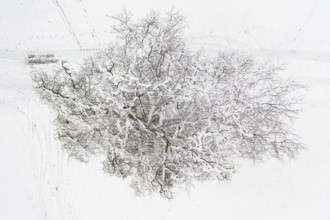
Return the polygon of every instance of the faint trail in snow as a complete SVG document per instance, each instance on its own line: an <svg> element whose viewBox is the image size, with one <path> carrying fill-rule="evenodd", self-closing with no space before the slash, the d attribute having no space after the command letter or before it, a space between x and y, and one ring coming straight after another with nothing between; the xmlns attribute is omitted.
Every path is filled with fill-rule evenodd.
<svg viewBox="0 0 330 220"><path fill-rule="evenodd" d="M85 6L84 5L82 0L77 0L77 2L78 2L80 6L82 11L83 11L84 18L87 25L90 30L91 35L93 39L95 46L96 44L96 39L95 28L93 24L91 23Z"/></svg>
<svg viewBox="0 0 330 220"><path fill-rule="evenodd" d="M32 161L36 161L34 167L38 183L38 187L41 201L44 207L45 213L45 219L66 219L67 213L66 209L69 208L68 205L63 197L65 197L60 189L62 180L62 171L60 161L63 157L59 157L60 150L55 142L51 124L50 114L40 102L37 97L33 97L29 106L29 121L31 132L31 149L33 149L32 157Z"/></svg>
<svg viewBox="0 0 330 220"><path fill-rule="evenodd" d="M242 16L241 22L246 22L248 16L253 9L258 5L259 1L260 0L256 0L256 2L255 0L247 10L245 14Z"/></svg>
<svg viewBox="0 0 330 220"><path fill-rule="evenodd" d="M67 16L62 7L59 3L58 0L52 0L52 1L59 9L63 17L64 18L67 25L69 31L72 35L79 46L81 49L82 47L82 46L76 34L73 29L71 24Z"/></svg>
<svg viewBox="0 0 330 220"><path fill-rule="evenodd" d="M307 18L304 22L298 29L296 33L296 35L293 39L293 41L297 41L297 40L300 36L302 31L307 25L309 22L315 11L315 10L321 1L322 0L319 0L319 1L315 3L307 17Z"/></svg>
<svg viewBox="0 0 330 220"><path fill-rule="evenodd" d="M251 39L258 45L259 49L264 49L264 48L259 40L257 40L257 39L251 32L250 28L248 27L246 27L244 31L245 34L247 35L249 44L249 48L253 48L251 43Z"/></svg>
<svg viewBox="0 0 330 220"><path fill-rule="evenodd" d="M4 70L3 74L0 74L0 93L1 102L0 109L10 109L4 117L12 117L10 120L11 125L4 125L7 126L16 126L14 131L8 131L8 139L12 139L9 146L18 152L19 157L15 157L11 158L12 163L15 163L17 170L15 170L16 175L23 176L23 172L26 179L19 183L22 188L27 188L26 193L34 210L37 210L42 219L47 219L47 211L45 198L42 191L43 185L41 178L43 171L41 163L41 153L36 146L38 144L35 140L35 125L31 110L31 100L32 90L28 76L26 76L28 70L22 62L8 59L2 60L0 59L2 70ZM13 185L13 188L6 188L10 192L15 189ZM18 146L15 146L15 142L19 142ZM19 160L18 158L21 158L25 160ZM22 166L18 165L20 164L25 164ZM15 201L20 205L19 201ZM15 117L11 116L16 115Z"/></svg>
<svg viewBox="0 0 330 220"><path fill-rule="evenodd" d="M225 40L230 46L234 45L239 48L242 47L247 47L247 44L243 42L227 36L217 35L200 35L198 36L192 36L188 39L193 42L194 42L197 40L203 40L199 43L202 44L211 44L210 40L212 40L213 41L215 45L220 45L219 42L219 40Z"/></svg>
<svg viewBox="0 0 330 220"><path fill-rule="evenodd" d="M30 136L31 143L30 141L31 156L31 160L33 164L34 172L35 177L37 181L37 187L39 195L39 198L43 211L44 218L47 219L47 213L43 192L43 182L44 182L42 178L43 167L42 160L42 152L40 151L40 147L35 147L40 145L39 144L39 143L35 141L36 132L35 130L36 124L34 123L33 108L30 104L32 103L30 101L28 109L29 113L28 121L30 133L29 138ZM39 156L39 160L37 156L37 154Z"/></svg>
<svg viewBox="0 0 330 220"><path fill-rule="evenodd" d="M6 114L1 117L11 122L6 133L6 139L0 141L0 145L4 144L9 145L11 151L19 152L19 156L11 159L5 165L9 166L16 165L17 170L13 173L19 177L25 177L23 181L19 181L20 186L26 195L31 206L41 218L34 219L50 220L77 219L71 214L70 201L65 191L66 177L63 172L63 161L65 157L59 143L53 138L55 137L52 122L52 115L48 108L40 102L39 98L35 95L31 86L31 81L29 75L30 68L26 67L22 60L0 59L1 66L6 71L0 74L0 110ZM7 189L9 192L14 193L16 185ZM6 174L2 174L1 178L6 178ZM2 154L7 152L2 150ZM19 201L15 202L20 205ZM16 129L12 129L13 125ZM25 183L24 181L29 180Z"/></svg>

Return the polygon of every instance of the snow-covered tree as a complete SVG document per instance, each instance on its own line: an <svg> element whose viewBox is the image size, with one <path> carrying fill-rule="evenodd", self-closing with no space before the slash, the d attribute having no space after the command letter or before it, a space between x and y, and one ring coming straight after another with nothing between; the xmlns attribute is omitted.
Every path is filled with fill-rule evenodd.
<svg viewBox="0 0 330 220"><path fill-rule="evenodd" d="M130 13L125 12L114 18L117 23L112 28L117 37L116 43L93 57L86 59L79 69L71 68L65 61L54 71L35 70L33 76L36 90L43 100L50 104L57 112L56 124L58 137L71 155L85 162L93 154L105 155L104 170L112 175L131 178L131 184L139 195L156 191L167 197L172 197L173 187L190 185L197 180L228 180L235 171L235 162L237 158L246 158L257 160L273 157L280 159L287 157L294 157L302 146L297 140L290 125L298 111L299 93L301 86L292 81L282 80L279 76L280 67L260 61L239 53L220 53L214 57L191 51L187 47L183 38L184 18L177 13L172 12L163 17L154 12L139 20L134 20Z"/></svg>

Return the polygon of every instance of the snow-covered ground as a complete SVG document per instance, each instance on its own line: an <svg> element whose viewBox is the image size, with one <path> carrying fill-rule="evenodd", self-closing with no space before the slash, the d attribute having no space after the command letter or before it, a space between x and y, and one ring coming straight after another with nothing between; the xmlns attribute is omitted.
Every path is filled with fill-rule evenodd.
<svg viewBox="0 0 330 220"><path fill-rule="evenodd" d="M169 219L249 219L253 220L264 219L312 219L323 220L330 219L330 173L328 169L330 165L330 140L327 135L330 128L330 33L328 27L329 2L325 0L311 1L258 0L252 1L235 0L230 2L205 0L201 1L145 1L141 2L129 0L114 1L104 8L104 0L89 1L75 0L20 0L5 2L0 9L0 100L0 219L86 219ZM112 14L125 7L141 16L151 8L161 10L175 6L187 16L190 24L188 35L191 44L195 46L203 46L208 49L224 48L246 50L258 56L266 56L276 62L287 62L285 74L310 87L303 106L303 110L294 126L308 148L296 160L283 162L271 161L260 164L252 164L241 167L231 182L219 184L199 184L189 192L180 192L172 202L157 196L149 197L136 197L126 181L104 174L96 157L86 165L68 157L54 137L54 129L52 125L52 113L47 106L42 104L32 89L29 73L30 69L24 62L28 50L50 50L57 54L76 60L90 52L76 52L79 47L73 34L72 29L83 48L101 47L108 37L106 30L108 26L106 14ZM68 31L69 26L59 7L67 14L72 30ZM66 52L60 48L70 48Z"/></svg>
<svg viewBox="0 0 330 220"><path fill-rule="evenodd" d="M329 14L330 2L326 0L206 0L169 0L165 1L155 0L111 0L18 0L14 1L2 0L0 10L0 49L14 49L23 50L30 49L87 48L103 46L105 41L109 40L111 20L108 16L116 14L125 8L133 12L137 16L143 16L151 9L161 11L174 9L179 10L187 17L188 26L187 35L193 39L195 43L224 47L270 49L330 50Z"/></svg>

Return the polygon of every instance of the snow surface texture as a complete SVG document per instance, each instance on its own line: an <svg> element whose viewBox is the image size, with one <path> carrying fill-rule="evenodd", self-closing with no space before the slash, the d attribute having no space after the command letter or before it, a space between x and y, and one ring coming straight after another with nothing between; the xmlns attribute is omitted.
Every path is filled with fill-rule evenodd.
<svg viewBox="0 0 330 220"><path fill-rule="evenodd" d="M23 1L8 1L2 4L0 16L0 68L0 219L179 219L330 219L330 173L327 168L330 164L330 155L328 135L330 128L330 66L329 62L330 36L327 24L329 5L328 1L274 1L248 1L236 0L226 4L221 1L163 1L159 2L115 1L104 8L104 0L90 1L73 0L67 1L54 0L50 1L25 0ZM194 46L203 46L208 49L215 49L219 47L249 50L259 56L267 56L274 60L287 62L287 73L299 82L309 86L309 91L305 99L304 111L296 122L296 130L308 147L295 161L289 161L283 164L277 161L269 161L263 164L244 165L228 184L220 184L215 183L198 185L189 192L180 192L172 202L156 196L150 197L136 197L126 181L108 175L103 172L97 158L86 165L68 158L58 142L54 140L54 132L52 122L53 115L49 108L41 103L32 90L29 69L24 62L26 50L68 48L69 50L59 50L55 54L76 60L89 53L71 50L79 47L59 9L58 3L69 17L68 19L77 36L84 33L89 36L78 38L82 48L101 47L108 35L99 33L106 30L107 18L103 15L117 12L124 7L142 15L151 8L161 10L176 6L188 17L190 42ZM92 35L94 26L96 35L95 44ZM47 17L55 20L48 23ZM89 20L89 27L83 20Z"/></svg>

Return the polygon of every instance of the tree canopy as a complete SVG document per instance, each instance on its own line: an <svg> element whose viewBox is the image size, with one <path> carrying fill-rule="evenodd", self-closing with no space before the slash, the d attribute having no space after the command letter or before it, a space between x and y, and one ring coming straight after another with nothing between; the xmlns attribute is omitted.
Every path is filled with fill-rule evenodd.
<svg viewBox="0 0 330 220"><path fill-rule="evenodd" d="M279 75L280 67L237 52L219 52L215 57L188 49L183 36L185 21L184 17L174 11L162 16L153 11L142 19L133 19L132 14L125 12L112 18L117 22L112 28L118 39L108 48L89 58L77 69L71 67L65 61L53 71L35 70L33 76L36 92L57 111L56 125L58 137L69 154L85 162L93 154L104 154L104 170L112 175L131 178L131 185L139 195L157 191L171 199L174 187L192 185L194 181L209 180L228 180L236 169L235 164L236 158L246 158L254 160L262 160L272 157L280 159L287 157L294 157L302 147L292 130L291 122L299 111L298 106L302 86L290 80L283 80Z"/></svg>

